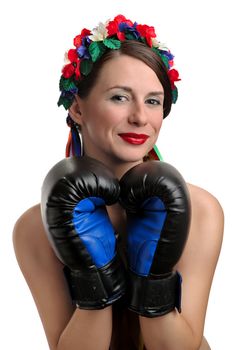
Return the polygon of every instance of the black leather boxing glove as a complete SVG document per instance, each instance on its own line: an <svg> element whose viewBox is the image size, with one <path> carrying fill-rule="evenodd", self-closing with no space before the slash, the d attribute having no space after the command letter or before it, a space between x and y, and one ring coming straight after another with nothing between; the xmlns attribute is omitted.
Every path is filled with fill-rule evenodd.
<svg viewBox="0 0 233 350"><path fill-rule="evenodd" d="M43 183L41 204L42 218L48 237L57 256L65 266L65 275L67 279L73 301L80 309L100 309L110 305L125 293L125 279L123 267L116 253L116 239L113 228L107 213L105 205L111 205L118 201L120 189L118 181L109 170L99 161L86 157L72 157L64 159L55 165L48 173Z"/></svg>
<svg viewBox="0 0 233 350"><path fill-rule="evenodd" d="M127 213L127 250L129 270L129 299L128 304L130 309L143 316L150 317L160 316L168 313L176 308L181 311L180 305L181 291L181 276L177 271L173 271L173 268L178 261L185 245L189 230L190 223L191 209L189 195L185 181L179 172L172 166L167 163L158 161L149 161L136 166L132 168L124 175L120 181L121 191L120 201L125 208Z"/></svg>

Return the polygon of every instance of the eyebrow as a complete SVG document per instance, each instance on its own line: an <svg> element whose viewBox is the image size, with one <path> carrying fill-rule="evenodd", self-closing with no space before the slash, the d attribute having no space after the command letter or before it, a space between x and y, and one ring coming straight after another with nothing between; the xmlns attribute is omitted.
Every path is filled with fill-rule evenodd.
<svg viewBox="0 0 233 350"><path fill-rule="evenodd" d="M116 86L111 87L106 90L107 91L114 89L121 89L131 93L133 93L133 92L132 88L131 88L127 86L116 85ZM163 91L153 91L147 94L150 95L162 95L163 97L164 93Z"/></svg>

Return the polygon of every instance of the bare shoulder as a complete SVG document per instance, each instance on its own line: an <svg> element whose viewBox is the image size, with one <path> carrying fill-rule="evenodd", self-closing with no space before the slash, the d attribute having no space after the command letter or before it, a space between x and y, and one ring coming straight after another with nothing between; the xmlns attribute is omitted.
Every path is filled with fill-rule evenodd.
<svg viewBox="0 0 233 350"><path fill-rule="evenodd" d="M62 268L62 265L55 256L49 243L43 226L40 209L40 205L38 204L30 208L19 217L15 224L13 232L13 241L16 257L20 266L23 270L22 273L27 273L31 268L31 263L36 262L41 264L46 265L48 261L52 261L56 264L58 268Z"/></svg>
<svg viewBox="0 0 233 350"><path fill-rule="evenodd" d="M41 243L41 238L44 238L45 234L42 223L40 212L40 206L41 205L37 204L26 211L19 217L14 226L13 235L13 241L16 254L20 256L20 250L28 247L32 248L37 245L38 241Z"/></svg>
<svg viewBox="0 0 233 350"><path fill-rule="evenodd" d="M209 278L211 278L214 272L221 248L224 228L224 214L221 205L215 196L204 189L194 185L188 184L191 202L191 212L192 210L190 230L187 243L182 257L179 263L184 268L190 264L196 259L198 260L198 267L202 262L203 266L209 266L209 270L205 270L209 272Z"/></svg>
<svg viewBox="0 0 233 350"><path fill-rule="evenodd" d="M218 212L221 218L222 216L223 218L223 210L217 198L212 194L206 190L200 187L193 184L187 184L189 190L192 204L197 209L202 207L202 209L205 208L210 210L214 210Z"/></svg>
<svg viewBox="0 0 233 350"><path fill-rule="evenodd" d="M200 343L203 335L204 323L207 307L209 295L216 266L219 256L223 237L224 217L223 210L217 198L206 190L194 185L188 184L188 187L190 195L192 212L190 230L186 245L180 260L176 266L177 270L181 273L183 281L182 286L182 304L183 314L190 325Z"/></svg>
<svg viewBox="0 0 233 350"><path fill-rule="evenodd" d="M74 310L70 298L63 272L63 265L56 257L50 245L43 226L40 209L39 204L32 207L20 216L15 224L13 232L13 241L16 257L21 270L33 296L51 349L55 349L61 333L70 319Z"/></svg>
<svg viewBox="0 0 233 350"><path fill-rule="evenodd" d="M212 194L204 189L199 187L192 184L188 184L188 187L190 195L192 211L191 229L197 230L199 226L200 235L199 239L210 239L210 235L217 245L221 245L223 235L224 217L224 213L220 203L216 197Z"/></svg>

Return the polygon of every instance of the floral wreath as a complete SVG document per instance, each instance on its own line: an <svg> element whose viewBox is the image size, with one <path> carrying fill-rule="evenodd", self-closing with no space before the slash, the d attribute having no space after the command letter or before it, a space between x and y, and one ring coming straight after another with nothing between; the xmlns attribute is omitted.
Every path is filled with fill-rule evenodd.
<svg viewBox="0 0 233 350"><path fill-rule="evenodd" d="M172 93L172 103L176 102L178 95L178 91L175 82L180 80L178 71L172 68L174 57L168 48L167 48L156 39L156 35L154 27L137 23L125 18L123 15L117 15L113 20L109 20L105 23L99 23L99 25L91 31L87 28L82 29L81 33L74 38L73 43L75 47L69 50L65 55L65 64L62 70L62 74L60 79L59 86L61 93L58 102L58 106L63 105L66 110L72 105L75 96L78 92L78 87L79 79L83 76L87 76L91 71L94 63L101 58L101 57L107 49L111 49L116 50L120 48L122 41L129 40L136 40L147 44L156 54L160 56L167 69L167 73L171 83Z"/></svg>

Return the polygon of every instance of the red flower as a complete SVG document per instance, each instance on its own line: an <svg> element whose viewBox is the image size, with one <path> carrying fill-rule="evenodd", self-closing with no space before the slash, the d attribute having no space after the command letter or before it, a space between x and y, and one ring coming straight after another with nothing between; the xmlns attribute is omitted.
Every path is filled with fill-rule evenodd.
<svg viewBox="0 0 233 350"><path fill-rule="evenodd" d="M76 49L70 49L67 54L69 61L72 62L64 66L62 70L62 75L66 78L70 78L74 73L77 79L78 79L80 75L80 69L79 71L80 62L77 53Z"/></svg>
<svg viewBox="0 0 233 350"><path fill-rule="evenodd" d="M177 70L176 69L172 69L168 71L168 74L171 84L173 90L175 87L175 86L174 82L176 81L180 81L181 79L179 78L179 74Z"/></svg>
<svg viewBox="0 0 233 350"><path fill-rule="evenodd" d="M75 76L77 80L80 76L80 61L78 61L76 62L75 75Z"/></svg>
<svg viewBox="0 0 233 350"><path fill-rule="evenodd" d="M80 62L78 61L76 64L72 63L68 64L63 67L62 72L63 77L67 79L71 77L75 74L76 79L78 79L80 75L80 71L79 66L80 66Z"/></svg>
<svg viewBox="0 0 233 350"><path fill-rule="evenodd" d="M65 65L62 70L62 74L64 78L68 79L69 78L74 74L75 70L75 68L73 64L71 63L66 65Z"/></svg>
<svg viewBox="0 0 233 350"><path fill-rule="evenodd" d="M71 62L76 62L78 58L77 52L76 49L70 49L67 54L68 58Z"/></svg>
<svg viewBox="0 0 233 350"><path fill-rule="evenodd" d="M140 35L145 38L149 46L152 47L152 38L155 38L156 36L154 27L146 25L140 25L140 24L136 26L136 28Z"/></svg>
<svg viewBox="0 0 233 350"><path fill-rule="evenodd" d="M127 23L129 26L133 26L133 22L125 18L125 16L121 15L119 15L115 17L114 20L109 22L107 26L108 34L110 36L117 35L118 39L121 41L125 40L125 35L124 33L119 31L119 24L123 22Z"/></svg>
<svg viewBox="0 0 233 350"><path fill-rule="evenodd" d="M74 46L78 48L79 47L82 45L82 39L87 36L91 34L91 31L88 29L84 28L83 30L82 28L81 34L77 35L74 39L73 42Z"/></svg>

